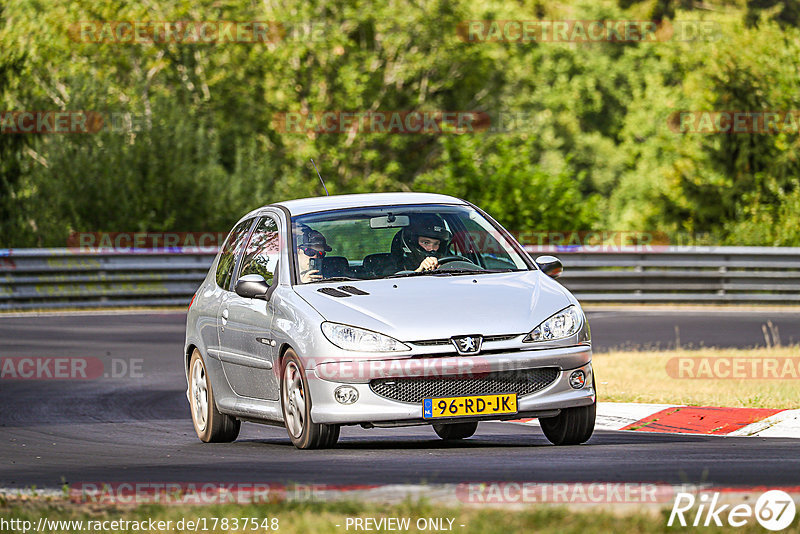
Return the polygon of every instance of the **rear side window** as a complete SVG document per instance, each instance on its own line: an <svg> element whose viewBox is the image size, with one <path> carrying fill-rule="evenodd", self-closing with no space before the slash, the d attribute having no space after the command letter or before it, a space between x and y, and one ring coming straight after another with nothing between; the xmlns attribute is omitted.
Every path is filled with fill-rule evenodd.
<svg viewBox="0 0 800 534"><path fill-rule="evenodd" d="M236 258L243 246L253 219L248 219L236 225L227 238L221 252L216 274L216 282L223 289L228 290L235 265Z"/></svg>
<svg viewBox="0 0 800 534"><path fill-rule="evenodd" d="M280 253L278 227L276 221L270 217L264 217L257 225L250 239L243 258L240 276L251 274L260 274L267 282L272 283L276 267L279 261Z"/></svg>

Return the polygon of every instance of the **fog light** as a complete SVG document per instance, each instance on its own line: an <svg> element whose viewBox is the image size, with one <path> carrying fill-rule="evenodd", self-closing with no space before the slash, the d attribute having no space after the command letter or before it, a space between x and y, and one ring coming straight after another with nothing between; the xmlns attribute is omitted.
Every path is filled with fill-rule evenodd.
<svg viewBox="0 0 800 534"><path fill-rule="evenodd" d="M569 381L570 386L574 389L580 389L584 387L586 378L583 370L577 370L572 372L570 376Z"/></svg>
<svg viewBox="0 0 800 534"><path fill-rule="evenodd" d="M341 404L347 405L355 403L358 399L359 395L357 390L353 387L349 386L340 386L335 390L334 394L335 400Z"/></svg>

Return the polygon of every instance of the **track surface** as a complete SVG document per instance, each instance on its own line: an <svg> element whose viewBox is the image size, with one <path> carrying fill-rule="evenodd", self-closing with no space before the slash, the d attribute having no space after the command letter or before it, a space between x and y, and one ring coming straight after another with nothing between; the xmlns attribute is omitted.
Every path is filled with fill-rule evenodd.
<svg viewBox="0 0 800 534"><path fill-rule="evenodd" d="M84 381L26 380L0 381L0 487L60 487L63 483L131 481L142 482L281 482L359 484L521 480L528 481L636 481L733 485L797 485L800 466L796 441L787 439L729 438L607 432L597 431L587 446L564 448L550 446L538 429L514 424L482 423L475 437L458 444L443 443L428 426L386 430L345 427L338 448L326 451L295 451L284 429L245 423L237 443L207 446L197 440L191 425L180 358L185 317L181 313L0 318L0 356L88 356L103 359L109 369L111 359L127 362L140 360L140 375ZM615 346L668 347L675 344L675 325L679 326L681 345L764 346L761 324L769 320L778 326L784 343L800 341L800 313L682 312L614 312L589 314L597 351Z"/></svg>

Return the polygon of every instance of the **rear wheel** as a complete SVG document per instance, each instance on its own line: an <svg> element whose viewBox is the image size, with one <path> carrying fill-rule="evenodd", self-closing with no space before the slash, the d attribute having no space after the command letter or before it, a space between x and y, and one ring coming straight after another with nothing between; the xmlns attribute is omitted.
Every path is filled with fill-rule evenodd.
<svg viewBox="0 0 800 534"><path fill-rule="evenodd" d="M439 437L445 440L454 440L467 438L473 435L477 430L478 422L468 422L466 423L438 424L433 425L434 430Z"/></svg>
<svg viewBox="0 0 800 534"><path fill-rule="evenodd" d="M219 412L216 406L212 387L207 375L205 364L199 350L195 349L191 357L189 369L190 395L190 401L193 423L196 433L202 442L232 442L237 438L240 430L241 422L233 417Z"/></svg>
<svg viewBox="0 0 800 534"><path fill-rule="evenodd" d="M298 357L294 350L290 349L285 353L281 383L281 400L284 420L287 431L292 442L298 449L313 449L333 447L339 439L340 425L321 424L313 423L310 416L311 410L311 400L305 375Z"/></svg>

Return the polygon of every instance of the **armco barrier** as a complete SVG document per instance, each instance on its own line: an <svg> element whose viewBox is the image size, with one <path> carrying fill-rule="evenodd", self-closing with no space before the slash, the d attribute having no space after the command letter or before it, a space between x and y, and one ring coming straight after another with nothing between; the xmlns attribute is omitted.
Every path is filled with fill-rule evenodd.
<svg viewBox="0 0 800 534"><path fill-rule="evenodd" d="M800 303L800 248L724 247L666 247L644 251L616 250L599 251L575 247L527 247L531 257L548 254L558 256L566 267L560 281L584 302L698 302L721 303ZM165 306L186 306L206 273L215 255L212 251L197 253L143 250L132 253L108 252L81 252L70 249L0 249L0 310L96 307Z"/></svg>
<svg viewBox="0 0 800 534"><path fill-rule="evenodd" d="M557 255L566 267L560 280L582 301L622 302L796 303L800 302L800 248L758 247L654 247L649 251L639 252L615 251L593 252L579 249L553 250L545 252L542 246L528 252L533 257L545 254Z"/></svg>
<svg viewBox="0 0 800 534"><path fill-rule="evenodd" d="M184 253L140 249L133 253L107 252L81 252L71 249L13 249L0 251L0 310L89 307L168 306L187 306L191 297L205 276L216 252Z"/></svg>

